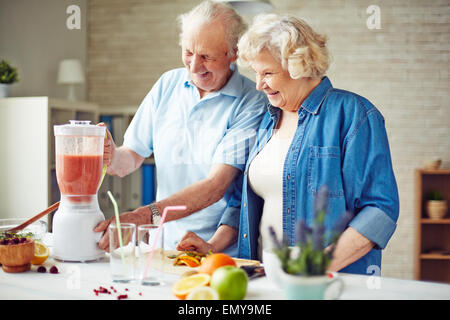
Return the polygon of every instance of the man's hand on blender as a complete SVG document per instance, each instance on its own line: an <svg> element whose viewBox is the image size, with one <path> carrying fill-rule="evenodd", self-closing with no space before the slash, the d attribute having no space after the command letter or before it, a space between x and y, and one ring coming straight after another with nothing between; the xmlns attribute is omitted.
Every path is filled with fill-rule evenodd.
<svg viewBox="0 0 450 320"><path fill-rule="evenodd" d="M106 128L107 138L104 143L103 164L107 166L107 173L111 175L117 175L122 177L138 168L142 163L144 159L124 146L117 148L109 130ZM137 225L152 223L151 212L148 206L138 208L133 211L127 212L120 214L120 221L123 223L133 223ZM108 252L109 252L109 242L108 225L116 218L114 217L99 223L94 229L95 232L103 232L103 235L98 244L99 248ZM105 126L105 123L99 123L98 126Z"/></svg>

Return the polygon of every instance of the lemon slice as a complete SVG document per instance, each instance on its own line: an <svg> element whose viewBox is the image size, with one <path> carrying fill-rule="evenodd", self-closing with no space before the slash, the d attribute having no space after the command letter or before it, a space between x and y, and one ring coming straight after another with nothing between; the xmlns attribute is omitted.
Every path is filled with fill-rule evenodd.
<svg viewBox="0 0 450 320"><path fill-rule="evenodd" d="M219 300L219 296L216 290L208 286L201 286L203 287L198 287L194 289L187 295L186 300Z"/></svg>
<svg viewBox="0 0 450 320"><path fill-rule="evenodd" d="M34 245L34 258L29 262L34 265L39 265L46 261L50 253L48 247L43 244L42 242L38 241L35 240Z"/></svg>
<svg viewBox="0 0 450 320"><path fill-rule="evenodd" d="M208 285L210 281L211 277L209 274L202 274L198 273L200 274L195 274L190 276L181 278L173 285L172 290L173 294L180 299L184 300L188 294L192 292L195 288Z"/></svg>

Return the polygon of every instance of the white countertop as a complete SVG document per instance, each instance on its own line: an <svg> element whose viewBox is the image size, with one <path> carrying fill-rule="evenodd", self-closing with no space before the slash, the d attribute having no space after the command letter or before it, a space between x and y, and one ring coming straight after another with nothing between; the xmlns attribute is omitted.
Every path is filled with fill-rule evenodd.
<svg viewBox="0 0 450 320"><path fill-rule="evenodd" d="M75 299L117 299L118 294L127 294L129 299L148 299L167 300L176 299L170 291L173 284L180 277L177 275L165 274L166 285L158 287L141 286L138 282L125 284L121 284L112 282L109 271L109 257L104 257L100 261L83 263L72 263L56 261L50 258L44 263L48 271L53 264L59 268L59 274L43 273L37 273L37 266L32 266L31 270L27 272L14 274L0 271L0 299L54 299L58 300ZM345 274L338 274L345 282L345 289L340 299L373 300L381 299L385 300L394 299L398 300L411 299L450 299L450 285L419 281L404 280L370 276L364 276ZM250 280L246 299L253 300L275 300L284 299L283 292L277 288L265 277ZM98 290L101 285L111 291L110 287L113 286L117 293L95 295L94 289Z"/></svg>
<svg viewBox="0 0 450 320"><path fill-rule="evenodd" d="M110 279L109 257L105 255L105 257L97 261L84 263L66 262L57 261L50 257L44 264L48 273L37 273L38 266L32 266L30 271L16 274L0 271L0 299L41 299L58 300L79 299L83 300L116 299L119 294L127 294L129 299L143 299L170 300L177 299L171 292L171 288L174 282L179 279L179 275L166 274L164 280L167 284L157 287L142 286L139 282L124 284L115 283ZM346 274L339 274L346 286L340 299L371 300L388 300L393 299L397 300L414 299L424 300L429 299L450 299L450 284L445 284L428 282ZM277 300L284 299L283 292L274 285L265 277L261 277L249 281L246 299L253 300ZM95 294L94 289L98 290L101 285L111 291L111 294ZM57 275L48 272L52 265L56 265L59 271ZM118 292L113 292L111 285Z"/></svg>

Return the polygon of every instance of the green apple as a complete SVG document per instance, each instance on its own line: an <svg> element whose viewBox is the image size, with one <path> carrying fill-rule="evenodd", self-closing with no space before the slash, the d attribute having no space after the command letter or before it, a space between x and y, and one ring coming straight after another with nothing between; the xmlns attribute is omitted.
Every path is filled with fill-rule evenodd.
<svg viewBox="0 0 450 320"><path fill-rule="evenodd" d="M246 272L240 268L233 266L224 266L217 269L213 274L210 281L210 287L216 290L219 294L220 300L241 300L245 297L247 290L248 278Z"/></svg>

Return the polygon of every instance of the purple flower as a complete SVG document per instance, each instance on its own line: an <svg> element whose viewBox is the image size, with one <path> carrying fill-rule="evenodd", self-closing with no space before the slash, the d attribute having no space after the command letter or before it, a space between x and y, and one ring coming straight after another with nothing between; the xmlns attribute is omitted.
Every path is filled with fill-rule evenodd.
<svg viewBox="0 0 450 320"><path fill-rule="evenodd" d="M280 249L282 248L281 244L278 240L277 236L272 226L269 226L269 233L272 239L273 245L274 243L275 248Z"/></svg>
<svg viewBox="0 0 450 320"><path fill-rule="evenodd" d="M325 228L323 224L316 224L313 229L312 236L312 241L313 249L316 250L323 250L324 248L324 238Z"/></svg>
<svg viewBox="0 0 450 320"><path fill-rule="evenodd" d="M350 222L353 218L353 214L349 211L345 211L339 218L334 228L334 232L341 234L347 227Z"/></svg>
<svg viewBox="0 0 450 320"><path fill-rule="evenodd" d="M315 202L315 218L316 222L319 218L319 222L323 222L324 216L327 210L328 202L328 197L329 191L328 193L328 188L325 184L319 188L319 189L316 195Z"/></svg>
<svg viewBox="0 0 450 320"><path fill-rule="evenodd" d="M306 245L307 243L307 236L309 229L306 224L304 219L300 219L297 224L296 232L297 242L302 245Z"/></svg>

